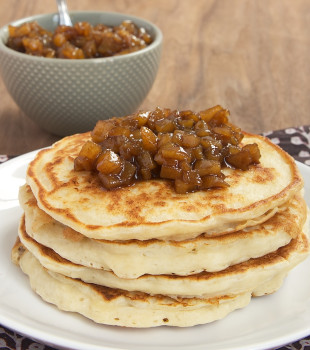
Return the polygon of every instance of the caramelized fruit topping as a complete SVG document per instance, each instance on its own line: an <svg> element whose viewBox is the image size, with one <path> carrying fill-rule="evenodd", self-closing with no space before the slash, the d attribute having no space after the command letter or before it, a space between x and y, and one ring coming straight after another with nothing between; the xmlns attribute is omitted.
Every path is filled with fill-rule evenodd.
<svg viewBox="0 0 310 350"><path fill-rule="evenodd" d="M198 113L157 108L151 112L140 112L124 117L98 121L91 134L92 140L85 143L82 147L79 154L75 159L74 165L76 172L85 170L97 172L104 187L109 190L114 188L131 185L138 180L148 180L156 178L162 178L174 182L175 192L184 193L213 188L221 188L228 187L222 169L227 166L237 169L248 170L250 165L259 163L260 153L257 143L240 146L243 135L240 129L229 122L229 111L218 105Z"/></svg>
<svg viewBox="0 0 310 350"><path fill-rule="evenodd" d="M149 45L152 41L151 36L142 28L137 27L132 21L124 21L118 26L113 27L100 24L93 26L87 22L76 22L73 27L65 26L58 26L53 33L44 29L35 22L29 22L16 27L9 25L9 37L7 42L7 46L14 50L31 55L52 58L83 59L86 58L97 58L125 54L139 50Z"/></svg>

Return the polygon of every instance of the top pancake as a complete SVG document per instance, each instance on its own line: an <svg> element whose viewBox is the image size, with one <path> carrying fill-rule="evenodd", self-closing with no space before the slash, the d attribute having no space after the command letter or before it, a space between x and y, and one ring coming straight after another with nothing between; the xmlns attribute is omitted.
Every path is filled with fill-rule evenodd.
<svg viewBox="0 0 310 350"><path fill-rule="evenodd" d="M146 240L154 238L170 240L182 240L194 238L204 232L211 237L238 230L255 224L257 218L262 217L269 211L282 205L303 187L303 182L293 159L285 152L265 138L257 135L245 134L242 144L257 142L261 155L260 164L251 167L248 171L236 170L228 168L223 170L226 176L225 180L230 186L226 188L183 194L176 194L170 182L163 180L142 181L132 186L108 191L101 186L97 175L87 172L76 172L73 168L74 159L78 154L83 143L90 138L90 132L67 137L54 144L51 148L40 151L28 167L27 180L38 202L38 206L56 220L91 238L111 240L124 240L133 239Z"/></svg>

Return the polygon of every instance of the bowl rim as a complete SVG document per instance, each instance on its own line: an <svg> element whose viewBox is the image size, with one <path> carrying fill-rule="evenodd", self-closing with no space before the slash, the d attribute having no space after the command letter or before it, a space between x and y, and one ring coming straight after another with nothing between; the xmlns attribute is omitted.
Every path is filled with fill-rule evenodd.
<svg viewBox="0 0 310 350"><path fill-rule="evenodd" d="M51 17L58 16L58 12L38 14L26 17L12 21L8 23L0 28L0 55L2 50L8 54L28 60L57 64L83 64L108 62L122 60L126 60L132 57L141 55L161 46L163 40L163 36L162 32L157 25L141 17L136 16L120 12L98 11L86 10L88 11L69 11L69 15L75 15L80 16L84 14L91 15L109 15L134 21L137 20L145 23L145 25L151 27L155 34L153 42L151 44L140 50L122 55L97 58L77 59L79 60L60 58L50 58L38 56L34 56L19 52L7 47L2 37L4 35L8 33L8 25L18 25L46 17Z"/></svg>

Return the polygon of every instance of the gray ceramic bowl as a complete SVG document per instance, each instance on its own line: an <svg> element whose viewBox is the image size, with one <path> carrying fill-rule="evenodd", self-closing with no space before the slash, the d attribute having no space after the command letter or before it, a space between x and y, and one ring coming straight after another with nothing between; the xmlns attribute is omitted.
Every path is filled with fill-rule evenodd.
<svg viewBox="0 0 310 350"><path fill-rule="evenodd" d="M162 43L162 33L154 24L140 18L119 13L87 12L72 12L71 17L74 23L78 21L86 21L92 24L103 23L109 25L117 25L126 19L132 20L136 24L145 28L153 38L153 42L147 47L139 51L121 56L103 58L76 60L56 59L36 57L14 51L5 46L8 36L8 25L0 28L0 70L7 89L16 103L25 114L47 131L61 136L92 130L97 120L129 114L137 110L151 88L158 70ZM52 31L58 24L58 14L45 14L30 17L10 23L15 26L31 21L37 21L40 26Z"/></svg>

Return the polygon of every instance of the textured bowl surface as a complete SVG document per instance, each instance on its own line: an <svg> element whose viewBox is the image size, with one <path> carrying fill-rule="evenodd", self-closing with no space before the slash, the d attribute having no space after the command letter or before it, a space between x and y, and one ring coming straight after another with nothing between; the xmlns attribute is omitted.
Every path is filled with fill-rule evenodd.
<svg viewBox="0 0 310 350"><path fill-rule="evenodd" d="M0 29L0 70L7 89L17 104L26 115L47 131L62 136L91 130L98 120L129 114L137 110L153 85L159 66L162 42L162 35L159 29L151 23L137 17L116 13L88 12L71 12L71 17L74 23L78 21L86 21L92 24L103 23L109 25L117 25L126 19L130 19L140 27L144 27L153 37L153 42L147 47L139 51L120 56L102 58L78 60L52 59L32 56L14 51L5 46L8 36L8 27L6 26ZM58 14L45 14L31 17L10 23L15 26L30 21L36 21L44 28L52 30L58 25Z"/></svg>

